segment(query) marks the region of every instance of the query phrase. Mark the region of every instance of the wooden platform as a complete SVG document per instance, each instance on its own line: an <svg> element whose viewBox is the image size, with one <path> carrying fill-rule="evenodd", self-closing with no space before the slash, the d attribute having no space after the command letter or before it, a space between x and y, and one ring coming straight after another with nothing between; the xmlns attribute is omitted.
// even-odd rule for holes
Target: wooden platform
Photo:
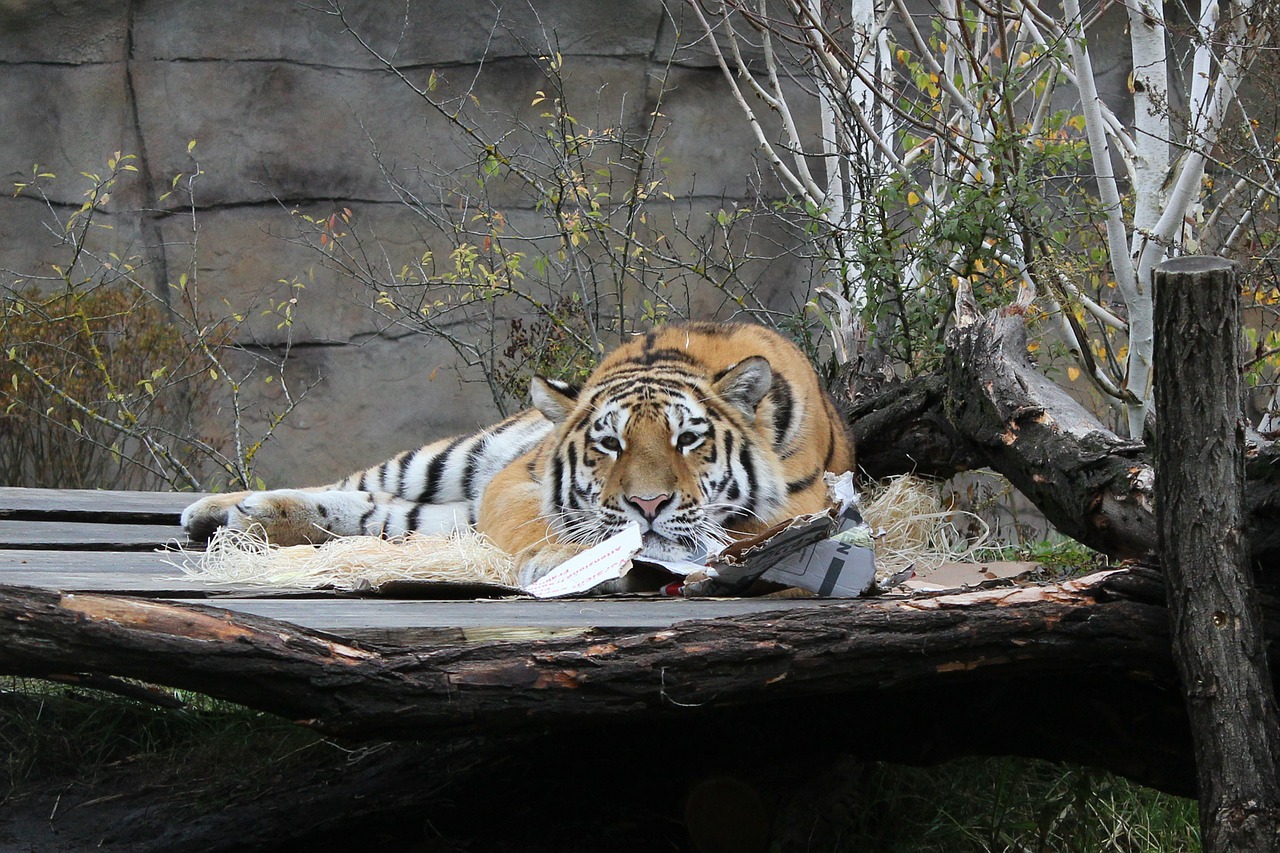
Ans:
<svg viewBox="0 0 1280 853"><path fill-rule="evenodd" d="M687 620L737 616L776 609L822 607L825 602L748 599L585 599L542 601L521 598L476 599L474 590L439 588L412 600L317 591L215 585L183 574L172 546L188 543L179 525L180 512L200 494L27 489L0 487L0 583L31 586L71 593L114 593L201 603L278 619L347 637L399 644L435 641L532 638L575 633L594 627L654 629Z"/></svg>

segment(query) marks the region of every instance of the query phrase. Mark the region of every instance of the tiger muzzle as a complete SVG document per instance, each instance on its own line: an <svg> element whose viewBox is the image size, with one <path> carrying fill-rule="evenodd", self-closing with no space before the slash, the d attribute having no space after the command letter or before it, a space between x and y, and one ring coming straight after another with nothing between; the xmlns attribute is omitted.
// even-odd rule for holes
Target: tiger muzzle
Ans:
<svg viewBox="0 0 1280 853"><path fill-rule="evenodd" d="M672 502L672 495L664 493L653 497L642 497L635 495L627 495L626 501L640 511L644 520L652 524L663 508Z"/></svg>

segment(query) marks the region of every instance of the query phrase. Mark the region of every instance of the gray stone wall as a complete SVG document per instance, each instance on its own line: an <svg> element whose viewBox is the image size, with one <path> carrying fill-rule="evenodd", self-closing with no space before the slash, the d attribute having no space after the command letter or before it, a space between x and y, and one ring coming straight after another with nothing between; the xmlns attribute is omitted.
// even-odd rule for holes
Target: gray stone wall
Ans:
<svg viewBox="0 0 1280 853"><path fill-rule="evenodd" d="M116 150L135 155L139 173L125 176L101 218L112 229L97 236L99 249L139 259L143 279L162 297L184 271L198 284L204 305L245 313L240 340L268 354L291 348L286 377L309 393L257 459L258 472L270 485L323 482L434 437L476 428L499 414L486 388L457 367L455 353L442 341L394 329L370 309L370 291L328 267L313 249L298 245L296 210L320 217L348 206L365 234L374 234L391 267L430 248L447 254L448 246L404 205L382 169L390 168L408 191L431 195L436 179L474 173L476 156L453 128L383 67L321 2L306 4L284 0L0 0L0 186L29 179L35 163L59 177L48 185L51 207L30 194L0 193L0 269L26 275L38 272L57 252L49 220L78 208L86 184L79 172L100 172ZM534 57L558 51L564 57L568 90L593 117L637 131L646 126L662 92L662 147L672 196L668 213L705 227L709 212L751 202L756 188L777 195L756 161L746 125L694 30L683 24L685 4L660 0L537 0L533 3L350 0L345 3L349 27L424 87L434 71L444 87L476 96L478 133L495 139L512 129L511 115L534 127L543 108L531 103L548 78ZM763 306L786 313L808 289L807 267L786 253L798 240L775 222L756 235L774 258L751 271ZM281 403L278 382L250 386L247 417L255 428ZM528 197L495 181L491 196L513 220L537 218ZM296 294L299 300L291 327L262 309ZM170 191L174 177L194 173L194 203ZM695 314L723 313L723 300L694 294ZM211 414L211 432L231 416L223 411ZM280 282L303 282L300 293Z"/></svg>
<svg viewBox="0 0 1280 853"><path fill-rule="evenodd" d="M79 172L102 173L112 152L136 154L139 174L124 175L100 220L112 228L94 238L101 251L139 259L143 279L161 296L187 271L211 311L223 303L246 316L240 339L270 354L290 345L287 373L295 391L311 386L302 403L256 460L258 471L268 483L322 482L432 438L489 423L499 414L487 389L456 369L456 356L444 342L392 329L372 310L368 290L326 267L313 250L297 244L295 210L321 216L346 206L393 260L416 257L426 248L449 251L400 201L379 165L390 165L413 192L433 192L428 173L455 175L474 168L475 152L408 88L385 70L336 17L296 2L172 0L3 0L0 4L0 185L29 180L35 163L58 178L45 184L53 209L31 194L0 193L0 268L20 274L39 273L58 252L49 220L75 210L88 183ZM632 130L644 127L662 90L669 190L689 217L749 198L758 173L743 123L702 51L680 48L681 3L668 10L660 0L550 0L534 3L346 2L349 27L423 86L434 71L443 85L469 89L483 107L480 132L495 138L510 130L510 115L536 126L541 108L530 103L547 78L534 57L557 51L564 57L568 88L582 107ZM785 307L797 268L785 258L758 272L767 299ZM277 383L251 385L248 418L256 430L267 412L282 405ZM496 183L489 190L508 216L534 218L529 199ZM293 295L299 299L290 328L262 309ZM194 208L180 192L163 198L175 176L194 173ZM213 413L209 429L217 434L222 411ZM293 292L281 281L300 281L306 288ZM710 314L718 307L710 300L696 310Z"/></svg>

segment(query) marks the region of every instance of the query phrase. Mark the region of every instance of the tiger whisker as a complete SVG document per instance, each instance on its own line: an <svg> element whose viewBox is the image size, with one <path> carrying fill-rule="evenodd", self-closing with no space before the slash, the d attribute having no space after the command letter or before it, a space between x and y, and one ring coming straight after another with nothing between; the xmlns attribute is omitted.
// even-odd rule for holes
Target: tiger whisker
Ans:
<svg viewBox="0 0 1280 853"><path fill-rule="evenodd" d="M590 523L594 514L591 510L570 510L562 512L548 514L544 512L524 523L522 527L531 524L543 524L548 533L526 546L526 550L532 550L546 544L596 544L601 538L597 528ZM564 518L566 514L571 515L569 519ZM571 516L584 516L577 519Z"/></svg>
<svg viewBox="0 0 1280 853"><path fill-rule="evenodd" d="M604 538L606 531L598 510L590 509L578 509L576 510L563 510L557 513L541 516L548 527L549 533L544 541L548 541L552 538L563 544L595 545Z"/></svg>
<svg viewBox="0 0 1280 853"><path fill-rule="evenodd" d="M763 523L766 519L757 512L739 504L724 502L714 502L704 505L704 509L709 515L712 510L729 510L733 512L745 514Z"/></svg>
<svg viewBox="0 0 1280 853"><path fill-rule="evenodd" d="M701 536L705 544L713 545L722 548L732 543L736 538L732 533L724 528L720 525L713 522L708 522L699 526L698 532Z"/></svg>

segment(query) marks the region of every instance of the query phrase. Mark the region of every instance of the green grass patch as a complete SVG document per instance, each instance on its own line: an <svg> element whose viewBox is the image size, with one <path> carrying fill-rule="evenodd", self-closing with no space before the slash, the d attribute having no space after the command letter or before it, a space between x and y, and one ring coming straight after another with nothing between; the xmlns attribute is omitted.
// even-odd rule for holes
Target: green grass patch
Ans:
<svg viewBox="0 0 1280 853"><path fill-rule="evenodd" d="M179 772L210 779L247 779L266 768L282 765L324 741L322 737L278 717L185 691L163 691L185 703L182 708L166 708L104 692L32 679L0 678L0 782L7 792L53 777L90 779L104 769L125 764L137 765L138 771L153 766L157 773Z"/></svg>
<svg viewBox="0 0 1280 853"><path fill-rule="evenodd" d="M825 834L839 839L829 850L868 853L920 853L924 851L1053 851L1057 853L1102 853L1106 851L1142 851L1146 853L1188 853L1200 850L1196 801L1157 792L1108 773L1033 760L972 757L925 769L878 763L866 769L857 783L858 796L844 800L850 807Z"/></svg>
<svg viewBox="0 0 1280 853"><path fill-rule="evenodd" d="M1027 561L1039 563L1042 567L1034 579L1056 582L1082 576L1106 568L1110 563L1108 557L1066 536L1055 535L1050 538L1036 542L987 550L983 549L981 556L984 560Z"/></svg>

